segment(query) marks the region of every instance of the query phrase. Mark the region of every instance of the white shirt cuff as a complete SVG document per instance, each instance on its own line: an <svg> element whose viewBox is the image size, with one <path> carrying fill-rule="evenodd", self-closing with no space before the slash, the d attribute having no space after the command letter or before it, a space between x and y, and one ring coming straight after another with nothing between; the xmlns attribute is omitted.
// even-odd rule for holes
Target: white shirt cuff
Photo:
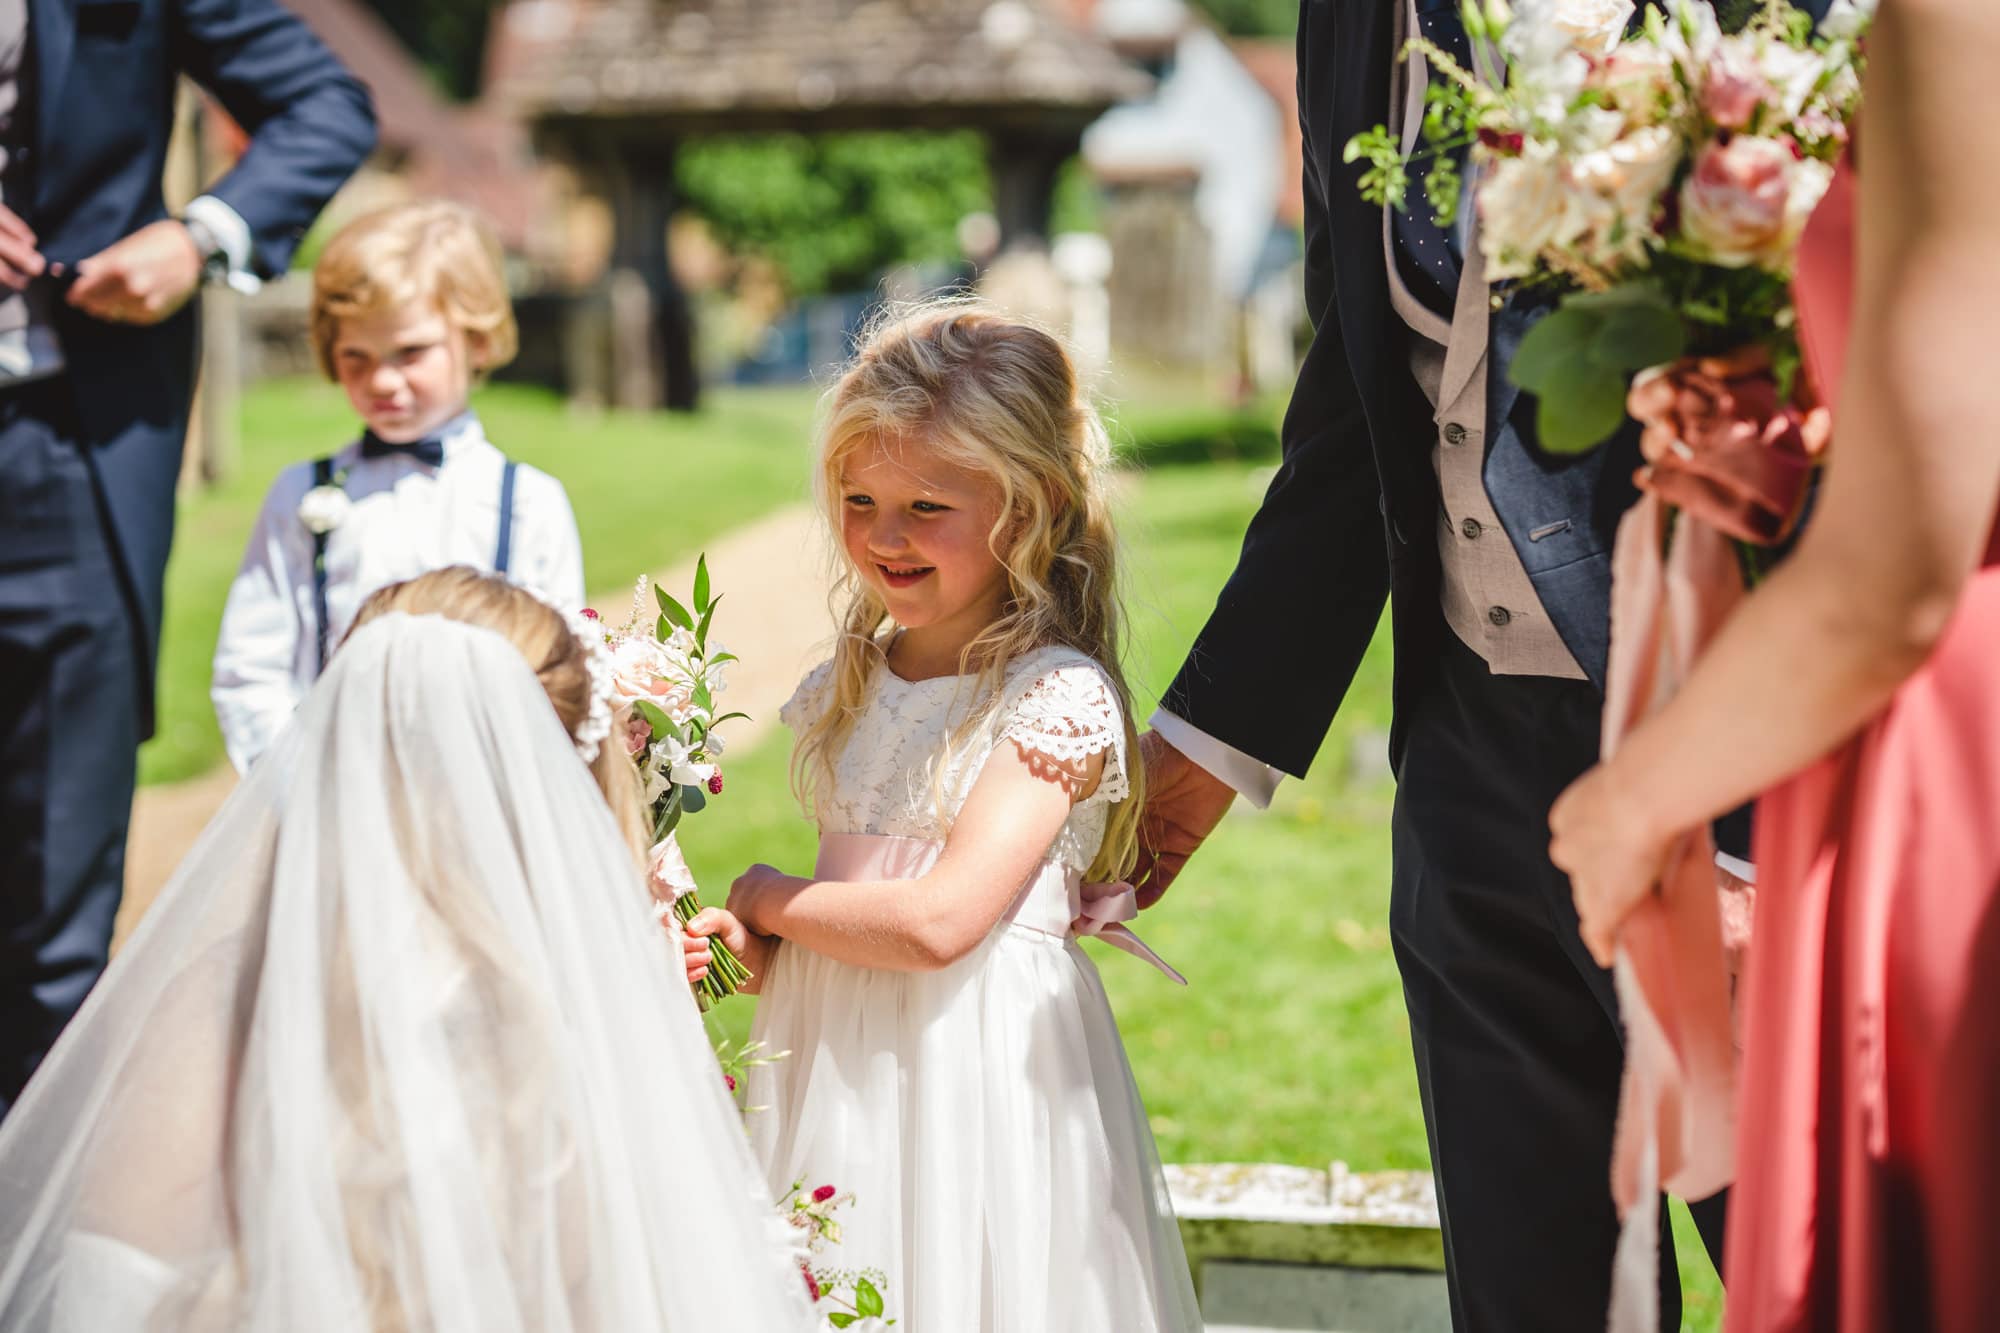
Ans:
<svg viewBox="0 0 2000 1333"><path fill-rule="evenodd" d="M1153 713L1149 725L1176 749L1211 775L1230 787L1260 809L1268 808L1284 773L1210 736L1183 719L1162 708Z"/></svg>
<svg viewBox="0 0 2000 1333"><path fill-rule="evenodd" d="M232 289L245 294L255 293L263 284L251 267L253 244L249 226L233 208L214 196L202 195L190 201L183 211L182 217L199 220L214 235L229 263L227 283Z"/></svg>
<svg viewBox="0 0 2000 1333"><path fill-rule="evenodd" d="M1719 868L1748 884L1756 884L1756 867L1750 862L1718 850L1715 855L1715 862Z"/></svg>

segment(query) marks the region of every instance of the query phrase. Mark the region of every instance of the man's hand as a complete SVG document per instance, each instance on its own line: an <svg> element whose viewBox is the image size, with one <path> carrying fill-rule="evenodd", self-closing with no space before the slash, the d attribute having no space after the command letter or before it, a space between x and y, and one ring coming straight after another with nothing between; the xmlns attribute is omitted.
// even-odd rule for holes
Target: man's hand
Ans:
<svg viewBox="0 0 2000 1333"><path fill-rule="evenodd" d="M97 318L111 322L141 325L157 324L177 312L193 294L201 279L202 257L183 223L167 218L147 226L76 264L77 278L67 297L69 304Z"/></svg>
<svg viewBox="0 0 2000 1333"><path fill-rule="evenodd" d="M1140 906L1149 907L1163 895L1188 860L1222 818L1237 793L1173 747L1155 731L1140 736L1139 747L1146 779L1145 803L1139 819L1139 859L1132 876Z"/></svg>
<svg viewBox="0 0 2000 1333"><path fill-rule="evenodd" d="M37 237L22 219L4 205L0 205L0 285L17 292L25 288L29 281L43 273L47 266L44 257L39 253Z"/></svg>

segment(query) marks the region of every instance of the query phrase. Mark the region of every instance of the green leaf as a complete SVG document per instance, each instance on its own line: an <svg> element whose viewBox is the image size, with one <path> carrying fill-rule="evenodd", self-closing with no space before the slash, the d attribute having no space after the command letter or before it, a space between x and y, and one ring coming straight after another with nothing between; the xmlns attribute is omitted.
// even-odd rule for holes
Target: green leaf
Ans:
<svg viewBox="0 0 2000 1333"><path fill-rule="evenodd" d="M706 660L710 666L740 661L738 655L724 652Z"/></svg>
<svg viewBox="0 0 2000 1333"><path fill-rule="evenodd" d="M655 585L656 596L664 617L675 626L692 630L695 622L693 618L686 608L657 585Z"/></svg>
<svg viewBox="0 0 2000 1333"><path fill-rule="evenodd" d="M655 738L666 736L680 737L679 730L666 712L649 700L634 700L633 708L648 722Z"/></svg>
<svg viewBox="0 0 2000 1333"><path fill-rule="evenodd" d="M693 592L694 609L699 613L705 613L709 608L710 579L705 560L705 552L698 557Z"/></svg>
<svg viewBox="0 0 2000 1333"><path fill-rule="evenodd" d="M857 1318L855 1315L843 1312L832 1312L827 1315L828 1321L836 1328L844 1329L855 1323Z"/></svg>
<svg viewBox="0 0 2000 1333"><path fill-rule="evenodd" d="M1533 393L1542 394L1568 364L1584 356L1601 323L1599 315L1586 307L1565 303L1535 323L1523 337L1512 360L1509 373L1520 387Z"/></svg>
<svg viewBox="0 0 2000 1333"><path fill-rule="evenodd" d="M856 1309L861 1317L878 1317L884 1313L883 1299L874 1285L865 1277L856 1280Z"/></svg>
<svg viewBox="0 0 2000 1333"><path fill-rule="evenodd" d="M702 613L700 621L695 633L697 650L705 652L707 636L711 625L715 609L722 599L722 595L717 595L707 606L706 610Z"/></svg>
<svg viewBox="0 0 2000 1333"><path fill-rule="evenodd" d="M1604 369L1585 357L1567 362L1538 394L1537 425L1540 447L1551 453L1565 455L1582 454L1596 447L1616 432L1625 419L1626 377L1621 373Z"/></svg>
<svg viewBox="0 0 2000 1333"><path fill-rule="evenodd" d="M672 627L666 616L661 614L656 620L655 631L656 639L663 642L670 636Z"/></svg>
<svg viewBox="0 0 2000 1333"><path fill-rule="evenodd" d="M678 788L680 795L680 804L684 813L690 814L702 812L707 802L707 792L697 785L683 785Z"/></svg>
<svg viewBox="0 0 2000 1333"><path fill-rule="evenodd" d="M1589 355L1595 363L1608 369L1629 373L1676 360L1686 348L1685 331L1676 313L1662 302L1626 305L1607 311L1603 326L1590 346Z"/></svg>
<svg viewBox="0 0 2000 1333"><path fill-rule="evenodd" d="M712 712L714 705L712 695L705 682L697 682L691 693L691 701L695 707L705 712Z"/></svg>
<svg viewBox="0 0 2000 1333"><path fill-rule="evenodd" d="M712 730L723 723L735 719L751 720L748 714L738 711L733 711L713 719L708 725L708 730Z"/></svg>

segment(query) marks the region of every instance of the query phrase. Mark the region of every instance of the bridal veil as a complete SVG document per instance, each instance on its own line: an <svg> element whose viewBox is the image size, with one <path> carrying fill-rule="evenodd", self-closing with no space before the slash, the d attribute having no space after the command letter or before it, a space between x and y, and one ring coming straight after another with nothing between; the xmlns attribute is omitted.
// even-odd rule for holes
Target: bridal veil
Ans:
<svg viewBox="0 0 2000 1333"><path fill-rule="evenodd" d="M525 661L500 635L439 617L390 614L344 645L288 731L225 804L0 1129L0 1330L461 1330L467 1333L598 1333L811 1327L801 1288L688 990L611 814Z"/></svg>

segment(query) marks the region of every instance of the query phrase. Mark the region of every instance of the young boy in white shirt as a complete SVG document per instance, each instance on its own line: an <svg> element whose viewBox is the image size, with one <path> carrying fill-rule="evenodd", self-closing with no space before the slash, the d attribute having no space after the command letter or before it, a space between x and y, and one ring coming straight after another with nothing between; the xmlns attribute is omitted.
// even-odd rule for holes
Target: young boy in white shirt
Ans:
<svg viewBox="0 0 2000 1333"><path fill-rule="evenodd" d="M361 437L332 455L285 469L267 495L224 610L210 690L231 761L244 772L283 729L364 600L380 587L447 565L468 565L501 573L566 607L581 607L585 598L579 533L565 490L553 477L507 459L488 439L467 401L473 383L514 356L518 337L495 240L475 214L449 202L411 202L363 215L332 237L314 271L310 334L322 369L343 388L365 428Z"/></svg>

